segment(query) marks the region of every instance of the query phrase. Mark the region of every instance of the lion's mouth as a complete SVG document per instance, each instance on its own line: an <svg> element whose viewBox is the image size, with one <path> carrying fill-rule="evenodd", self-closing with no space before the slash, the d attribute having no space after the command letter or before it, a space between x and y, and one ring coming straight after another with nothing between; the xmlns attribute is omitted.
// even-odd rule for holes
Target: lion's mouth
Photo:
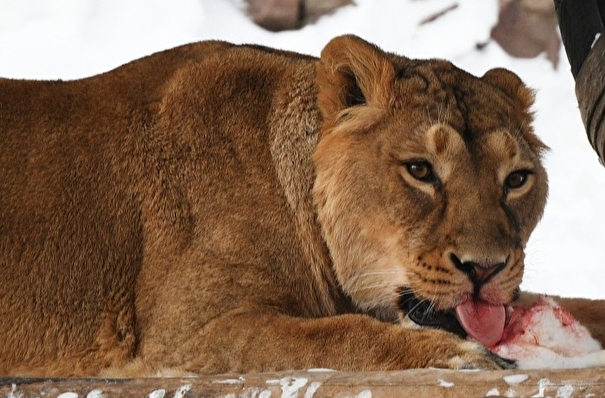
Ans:
<svg viewBox="0 0 605 398"><path fill-rule="evenodd" d="M467 338L468 334L458 320L453 311L443 311L435 309L432 302L427 300L423 300L419 298L409 289L404 289L399 296L399 308L415 323L421 326L431 327L448 331L453 333L463 338Z"/></svg>
<svg viewBox="0 0 605 398"><path fill-rule="evenodd" d="M469 336L489 347L497 344L502 337L506 321L506 310L504 305L491 305L487 303L475 300L469 300L449 311L437 310L432 302L418 298L411 289L403 289L399 296L399 308L415 323L422 326L445 330L464 338Z"/></svg>

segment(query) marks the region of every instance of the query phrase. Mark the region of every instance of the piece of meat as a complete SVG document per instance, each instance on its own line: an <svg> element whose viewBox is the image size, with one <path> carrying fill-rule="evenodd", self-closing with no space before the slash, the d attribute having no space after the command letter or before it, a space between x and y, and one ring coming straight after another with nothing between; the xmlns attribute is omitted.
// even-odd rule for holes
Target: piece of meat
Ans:
<svg viewBox="0 0 605 398"><path fill-rule="evenodd" d="M600 343L592 338L588 330L573 318L571 314L561 307L551 297L543 296L531 307L526 309L520 307L508 310L507 319L502 338L498 344L488 348L496 354L502 357L516 360L520 369L582 368L605 365L605 351L601 349Z"/></svg>

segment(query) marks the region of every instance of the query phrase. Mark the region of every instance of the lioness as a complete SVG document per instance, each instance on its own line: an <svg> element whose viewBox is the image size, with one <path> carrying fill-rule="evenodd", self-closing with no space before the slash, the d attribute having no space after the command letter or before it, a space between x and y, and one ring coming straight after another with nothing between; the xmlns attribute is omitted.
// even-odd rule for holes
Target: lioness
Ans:
<svg viewBox="0 0 605 398"><path fill-rule="evenodd" d="M544 208L548 179L539 158L545 147L531 130L532 92L511 72L494 68L479 79L442 60L412 60L385 52L353 35L334 38L317 58L255 46L237 46L222 42L200 42L159 53L91 78L62 83L0 79L0 374L40 376L136 375L265 371L317 367L362 371L426 367L498 369L515 365L490 353L482 346L497 339L505 305L517 299L524 266L523 249ZM569 308L586 323L594 309L577 300Z"/></svg>

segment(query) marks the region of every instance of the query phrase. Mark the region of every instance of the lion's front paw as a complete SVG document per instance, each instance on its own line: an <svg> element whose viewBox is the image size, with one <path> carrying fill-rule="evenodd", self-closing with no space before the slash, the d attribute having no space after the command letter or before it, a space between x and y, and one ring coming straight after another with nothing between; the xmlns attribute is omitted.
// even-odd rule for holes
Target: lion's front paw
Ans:
<svg viewBox="0 0 605 398"><path fill-rule="evenodd" d="M428 366L441 368L458 369L481 369L488 370L511 369L516 368L516 362L501 357L491 352L479 343L472 341L462 340L456 336L446 333L441 332L438 340L433 340L433 348L434 360L430 361Z"/></svg>
<svg viewBox="0 0 605 398"><path fill-rule="evenodd" d="M445 361L447 367L453 369L484 369L488 370L507 369L511 369L516 368L516 362L514 361L503 358L491 352L479 343L472 341L463 341L457 345L455 353Z"/></svg>

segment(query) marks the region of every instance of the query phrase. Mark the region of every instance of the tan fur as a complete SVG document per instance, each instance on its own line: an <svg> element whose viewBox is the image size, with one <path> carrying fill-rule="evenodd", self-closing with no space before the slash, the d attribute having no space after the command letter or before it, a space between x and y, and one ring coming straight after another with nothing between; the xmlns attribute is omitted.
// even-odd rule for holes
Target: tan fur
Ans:
<svg viewBox="0 0 605 398"><path fill-rule="evenodd" d="M481 293L484 299L498 303L512 300L523 271L523 248L544 207L547 181L539 159L543 146L530 130L531 92L510 72L496 69L480 80L441 60L411 60L386 53L353 35L331 40L318 59L282 51L216 42L191 44L138 60L105 74L71 82L0 81L0 375L86 376L97 374L119 376L261 371L321 367L349 370L371 370L434 366L495 368L499 365L480 346L439 330L411 330L396 324L398 294L405 286L447 310L470 294L469 278L451 264L449 253L486 265L508 258L508 265ZM403 163L416 158L430 161L442 182L430 186L409 176ZM530 185L513 197L504 193L503 178L518 167L533 169Z"/></svg>

